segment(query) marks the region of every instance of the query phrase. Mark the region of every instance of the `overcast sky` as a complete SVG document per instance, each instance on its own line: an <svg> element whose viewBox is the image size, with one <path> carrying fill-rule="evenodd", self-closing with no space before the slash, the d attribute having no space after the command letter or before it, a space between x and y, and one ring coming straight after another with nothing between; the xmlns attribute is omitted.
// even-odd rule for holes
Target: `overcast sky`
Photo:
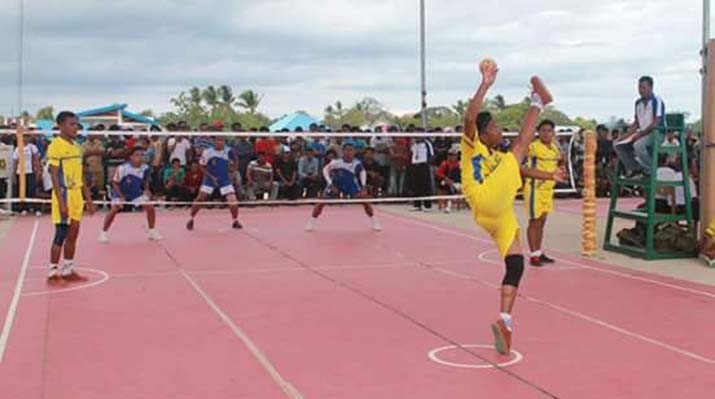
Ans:
<svg viewBox="0 0 715 399"><path fill-rule="evenodd" d="M49 103L59 108L81 109L126 101L136 112L149 108L159 112L170 109L169 98L193 86L230 84L238 91L250 88L266 95L260 109L273 117L302 108L320 117L325 106L339 99L348 104L368 95L377 98L392 112L402 113L419 108L419 0L130 0L26 0L24 105L32 111ZM656 92L664 98L669 109L700 115L699 53L701 30L700 0L652 0L647 2L626 0L427 0L428 28L428 84L430 105L449 105L472 94L477 84L476 61L485 54L498 60L502 73L491 94L503 93L510 102L525 97L529 75L538 73L551 85L559 107L572 116L580 115L605 120L611 115L631 118L638 76L649 73L656 78ZM0 0L0 114L8 115L17 104L18 0Z"/></svg>

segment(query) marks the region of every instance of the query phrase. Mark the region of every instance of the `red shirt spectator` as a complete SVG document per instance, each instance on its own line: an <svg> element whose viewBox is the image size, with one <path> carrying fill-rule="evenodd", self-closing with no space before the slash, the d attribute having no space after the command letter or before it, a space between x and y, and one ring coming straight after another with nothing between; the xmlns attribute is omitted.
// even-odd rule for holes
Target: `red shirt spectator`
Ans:
<svg viewBox="0 0 715 399"><path fill-rule="evenodd" d="M203 175L201 170L197 162L191 163L191 165L185 179L185 184L188 190L194 195L198 194L200 188L203 180Z"/></svg>
<svg viewBox="0 0 715 399"><path fill-rule="evenodd" d="M441 182L449 179L454 182L459 183L461 179L461 174L460 163L455 157L451 156L449 158L441 163L436 173L437 179Z"/></svg>
<svg viewBox="0 0 715 399"><path fill-rule="evenodd" d="M275 162L277 142L272 138L261 138L256 141L255 148L255 154L264 153L266 161L271 164Z"/></svg>

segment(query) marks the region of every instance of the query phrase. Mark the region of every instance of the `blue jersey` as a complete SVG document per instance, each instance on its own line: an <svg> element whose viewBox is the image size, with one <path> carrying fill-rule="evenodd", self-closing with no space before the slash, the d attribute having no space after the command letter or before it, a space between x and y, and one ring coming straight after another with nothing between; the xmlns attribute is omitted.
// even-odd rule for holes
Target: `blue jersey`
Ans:
<svg viewBox="0 0 715 399"><path fill-rule="evenodd" d="M118 184L121 193L127 201L132 201L140 197L144 194L145 188L147 183L150 178L150 172L149 168L146 164L142 164L138 167L134 167L128 161L117 168L114 176L113 181Z"/></svg>
<svg viewBox="0 0 715 399"><path fill-rule="evenodd" d="M227 147L220 151L215 149L213 146L203 151L200 161L201 165L205 166L207 171L217 179L217 184L207 176L204 177L203 185L216 188L220 188L231 185L232 182L229 176L229 167L230 163L233 158L233 151Z"/></svg>
<svg viewBox="0 0 715 399"><path fill-rule="evenodd" d="M350 162L347 162L343 159L335 159L325 167L323 172L326 181L340 192L352 196L358 195L366 183L367 177L366 172L360 160L354 159Z"/></svg>

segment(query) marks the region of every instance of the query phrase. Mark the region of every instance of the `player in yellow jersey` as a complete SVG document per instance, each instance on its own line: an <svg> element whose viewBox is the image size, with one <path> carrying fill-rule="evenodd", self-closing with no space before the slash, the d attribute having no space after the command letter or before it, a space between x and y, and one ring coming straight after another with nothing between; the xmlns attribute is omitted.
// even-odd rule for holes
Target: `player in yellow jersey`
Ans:
<svg viewBox="0 0 715 399"><path fill-rule="evenodd" d="M86 202L88 213L92 214L94 210L89 191L84 182L82 149L75 141L78 130L78 123L76 115L67 111L62 111L57 117L60 135L53 139L47 151L48 163L53 186L52 195L52 221L56 229L50 256L50 267L47 283L53 285L60 285L66 282L80 282L88 280L76 272L73 263L80 224ZM64 249L64 262L60 269L59 262Z"/></svg>
<svg viewBox="0 0 715 399"><path fill-rule="evenodd" d="M549 258L542 250L544 230L548 214L553 211L553 202L555 183L564 181L565 171L559 167L562 161L560 148L555 141L555 123L550 120L544 120L537 127L539 137L529 146L526 164L522 170L522 175L527 177L523 191L525 204L529 219L529 224L527 230L527 238L530 249L530 265L537 267L554 263L553 259Z"/></svg>
<svg viewBox="0 0 715 399"><path fill-rule="evenodd" d="M491 235L506 266L506 270L501 289L500 318L492 326L496 349L501 355L510 353L513 327L512 312L518 289L524 270L524 259L519 237L519 226L513 206L514 199L522 184L520 165L527 155L528 148L533 140L539 116L544 106L552 102L553 98L539 78L534 76L531 80L533 90L530 97L531 102L518 137L513 141L509 152L501 153L497 149L502 142L502 130L489 112L480 112L489 89L495 82L498 71L496 64L492 63L489 67L482 67L482 83L471 100L466 114L464 134L461 141L462 157L462 183L463 193L472 211L475 222Z"/></svg>

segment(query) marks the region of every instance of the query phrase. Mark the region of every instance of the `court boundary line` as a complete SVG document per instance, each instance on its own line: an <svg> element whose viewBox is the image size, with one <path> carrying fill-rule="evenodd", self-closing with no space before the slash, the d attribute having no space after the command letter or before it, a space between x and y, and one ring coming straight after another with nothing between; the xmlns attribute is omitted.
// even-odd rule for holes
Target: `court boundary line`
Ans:
<svg viewBox="0 0 715 399"><path fill-rule="evenodd" d="M39 227L39 221L35 221L28 245L24 256L20 271L18 275L13 294L6 316L2 332L0 335L0 364L2 364L12 328L16 315L30 259L32 251L34 247L37 234Z"/></svg>
<svg viewBox="0 0 715 399"><path fill-rule="evenodd" d="M690 288L645 277L641 277L633 274L591 266L575 261L568 260L558 257L557 260L571 264L580 268L589 270L622 278L646 283L676 290L715 299L715 293L708 292L694 288ZM405 216L394 214L390 212L381 212L385 216L408 223L419 225L433 230L487 244L493 244L491 240L484 239L480 237L472 236L456 229L452 230L447 226L443 227L432 225L423 221ZM599 262L608 267L619 267L602 262ZM675 278L664 276L658 276L667 279L679 280ZM686 283L698 284L699 283L680 280ZM558 252L563 254L562 250Z"/></svg>
<svg viewBox="0 0 715 399"><path fill-rule="evenodd" d="M222 309L181 266L177 259L173 257L166 247L162 245L165 254L176 266L180 274L209 306L215 313L243 344L263 368L270 378L274 381L287 397L291 399L304 399L304 397L297 388L282 376L267 356L235 322Z"/></svg>

